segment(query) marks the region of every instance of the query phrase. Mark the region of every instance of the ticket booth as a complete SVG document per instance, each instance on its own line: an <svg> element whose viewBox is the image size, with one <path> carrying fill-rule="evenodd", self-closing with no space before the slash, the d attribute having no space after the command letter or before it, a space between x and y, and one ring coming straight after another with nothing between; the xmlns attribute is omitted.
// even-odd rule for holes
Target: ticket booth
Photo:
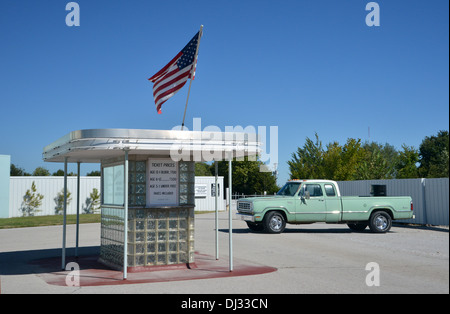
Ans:
<svg viewBox="0 0 450 314"><path fill-rule="evenodd" d="M191 161L174 161L170 158L148 155L128 155L128 207L127 266L135 269L151 266L190 263L194 262L195 163ZM101 238L100 261L109 266L121 269L124 262L124 192L124 161L119 158L101 161L102 174Z"/></svg>
<svg viewBox="0 0 450 314"><path fill-rule="evenodd" d="M195 225L194 220L195 198L195 161L209 161L230 160L235 157L254 156L260 151L260 143L255 134L231 132L178 131L121 129L92 129L75 131L68 134L44 148L43 159L48 162L64 162L65 178L66 183L68 163L78 163L78 172L82 163L101 163L101 243L99 261L112 268L123 269L125 278L128 270L144 270L148 267L193 263L195 243L194 239ZM62 270L65 266L65 244L66 240L65 223L66 208L64 208L64 220L62 262ZM78 246L78 222L77 224L77 248Z"/></svg>

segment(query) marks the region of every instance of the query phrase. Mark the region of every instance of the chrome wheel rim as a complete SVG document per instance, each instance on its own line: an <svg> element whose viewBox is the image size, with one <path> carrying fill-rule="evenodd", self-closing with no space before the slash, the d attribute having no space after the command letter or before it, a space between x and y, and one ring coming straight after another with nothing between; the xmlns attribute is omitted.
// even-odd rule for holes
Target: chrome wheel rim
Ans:
<svg viewBox="0 0 450 314"><path fill-rule="evenodd" d="M387 229L388 225L388 221L385 216L379 215L380 216L376 217L375 224L376 228L380 230L384 230Z"/></svg>
<svg viewBox="0 0 450 314"><path fill-rule="evenodd" d="M281 229L282 225L282 220L280 216L273 216L270 221L270 226L272 230L277 231Z"/></svg>

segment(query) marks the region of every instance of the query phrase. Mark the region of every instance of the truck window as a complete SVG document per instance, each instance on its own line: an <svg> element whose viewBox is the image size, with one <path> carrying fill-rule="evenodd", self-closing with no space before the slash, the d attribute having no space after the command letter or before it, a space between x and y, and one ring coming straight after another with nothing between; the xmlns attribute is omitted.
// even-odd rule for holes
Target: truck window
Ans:
<svg viewBox="0 0 450 314"><path fill-rule="evenodd" d="M328 197L332 197L336 196L336 191L335 193L334 185L328 184L326 184L324 185L326 194Z"/></svg>
<svg viewBox="0 0 450 314"><path fill-rule="evenodd" d="M308 191L310 195L310 197L318 197L323 196L323 194L321 186L318 184L306 184L299 194L300 196L304 196L306 190L307 191Z"/></svg>
<svg viewBox="0 0 450 314"><path fill-rule="evenodd" d="M297 182L288 182L290 183L286 183L282 188L277 194L277 195L288 196L294 196L298 189L301 183Z"/></svg>

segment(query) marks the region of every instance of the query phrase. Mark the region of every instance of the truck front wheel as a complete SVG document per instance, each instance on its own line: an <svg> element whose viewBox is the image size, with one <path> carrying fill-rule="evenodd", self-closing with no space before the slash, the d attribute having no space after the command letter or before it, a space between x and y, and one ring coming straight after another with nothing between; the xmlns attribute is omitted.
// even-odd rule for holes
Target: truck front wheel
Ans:
<svg viewBox="0 0 450 314"><path fill-rule="evenodd" d="M371 216L369 220L369 226L371 231L377 233L384 233L388 232L391 228L392 224L392 220L391 216L387 213L383 211L377 211L379 212L374 212Z"/></svg>
<svg viewBox="0 0 450 314"><path fill-rule="evenodd" d="M264 229L266 232L271 233L282 233L284 230L286 226L286 221L283 215L284 214L274 211L267 214L266 214L263 221Z"/></svg>
<svg viewBox="0 0 450 314"><path fill-rule="evenodd" d="M249 229L253 231L263 231L264 228L262 224L261 223L247 222L246 222Z"/></svg>

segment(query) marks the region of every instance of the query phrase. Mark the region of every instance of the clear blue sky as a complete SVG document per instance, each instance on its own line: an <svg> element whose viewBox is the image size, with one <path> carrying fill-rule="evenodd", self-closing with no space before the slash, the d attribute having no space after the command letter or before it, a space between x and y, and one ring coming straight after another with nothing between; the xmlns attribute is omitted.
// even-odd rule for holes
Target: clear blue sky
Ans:
<svg viewBox="0 0 450 314"><path fill-rule="evenodd" d="M181 123L188 85L163 105L161 116L156 113L152 95L152 84L146 80L162 67L182 49L203 24L204 34L201 43L196 77L192 87L185 125L191 129L194 117L202 118L202 126L215 125L224 130L226 126L278 126L279 177L281 182L288 178L287 162L294 151L317 132L324 144L334 141L344 144L349 137L394 145L398 149L404 144L418 148L423 138L449 128L449 0L413 0L377 1L380 8L380 27L368 27L365 22L367 0L224 0L120 1L80 0L80 27L68 27L65 23L67 1L1 0L0 5L0 154L11 155L11 162L31 173L37 166L44 166L52 172L62 168L63 164L43 163L41 154L44 147L69 132L80 129L103 128L169 129ZM82 164L82 170L90 172L91 168Z"/></svg>

